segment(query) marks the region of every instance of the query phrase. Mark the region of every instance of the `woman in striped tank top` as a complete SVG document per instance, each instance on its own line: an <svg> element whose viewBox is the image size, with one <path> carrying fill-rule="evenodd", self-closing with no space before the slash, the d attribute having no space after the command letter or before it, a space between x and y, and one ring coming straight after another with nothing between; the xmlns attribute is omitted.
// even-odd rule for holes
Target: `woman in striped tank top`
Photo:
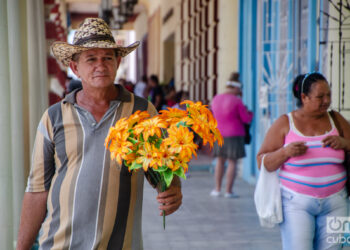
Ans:
<svg viewBox="0 0 350 250"><path fill-rule="evenodd" d="M283 249L303 250L316 249L341 249L341 242L343 236L340 230L333 230L337 224L342 223L347 213L347 194L345 189L346 173L343 165L344 157L344 150L350 151L350 124L336 111L335 115L344 133L344 137L340 137L332 119L329 114L328 109L331 103L331 92L327 81L324 76L319 73L300 75L293 82L293 93L297 100L298 108L287 115L283 115L277 119L268 131L257 157L259 165L265 153L264 164L268 171L274 171L279 170L282 197L283 221L280 225ZM349 226L350 221L346 220Z"/></svg>

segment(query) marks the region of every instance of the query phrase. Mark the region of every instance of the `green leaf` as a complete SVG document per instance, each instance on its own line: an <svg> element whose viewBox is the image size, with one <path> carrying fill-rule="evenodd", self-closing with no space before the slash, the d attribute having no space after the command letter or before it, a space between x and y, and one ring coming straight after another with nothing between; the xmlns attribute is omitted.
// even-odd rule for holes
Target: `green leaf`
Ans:
<svg viewBox="0 0 350 250"><path fill-rule="evenodd" d="M167 171L163 172L162 173L163 177L164 175L165 184L166 182L166 187L169 187L172 181L174 174L172 170L171 169L167 169Z"/></svg>
<svg viewBox="0 0 350 250"><path fill-rule="evenodd" d="M128 139L131 143L135 144L139 141L131 137L128 137Z"/></svg>
<svg viewBox="0 0 350 250"><path fill-rule="evenodd" d="M154 169L154 171L159 172L159 173L164 172L168 170L168 169L169 168L164 165L160 167L157 168L159 169Z"/></svg>
<svg viewBox="0 0 350 250"><path fill-rule="evenodd" d="M185 176L184 169L181 167L175 171L174 174L184 179L186 179L186 174Z"/></svg>
<svg viewBox="0 0 350 250"><path fill-rule="evenodd" d="M176 126L178 127L182 126L186 127L190 127L186 124L186 122L181 121L177 123Z"/></svg>
<svg viewBox="0 0 350 250"><path fill-rule="evenodd" d="M142 168L142 164L136 163L136 161L135 161L131 164L131 168L130 166L129 170L133 170Z"/></svg>
<svg viewBox="0 0 350 250"><path fill-rule="evenodd" d="M156 141L155 146L155 147L159 149L161 145L162 141L162 139L160 139Z"/></svg>

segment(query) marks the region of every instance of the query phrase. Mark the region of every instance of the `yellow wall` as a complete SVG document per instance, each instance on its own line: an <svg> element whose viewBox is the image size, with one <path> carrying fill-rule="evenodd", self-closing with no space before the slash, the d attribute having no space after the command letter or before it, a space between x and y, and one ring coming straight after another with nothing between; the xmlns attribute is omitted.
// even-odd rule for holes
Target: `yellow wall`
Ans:
<svg viewBox="0 0 350 250"><path fill-rule="evenodd" d="M219 39L218 37L219 44L218 67L218 92L220 93L224 91L226 82L233 71L238 71L238 44L239 14L239 0L220 0L219 3L219 34Z"/></svg>

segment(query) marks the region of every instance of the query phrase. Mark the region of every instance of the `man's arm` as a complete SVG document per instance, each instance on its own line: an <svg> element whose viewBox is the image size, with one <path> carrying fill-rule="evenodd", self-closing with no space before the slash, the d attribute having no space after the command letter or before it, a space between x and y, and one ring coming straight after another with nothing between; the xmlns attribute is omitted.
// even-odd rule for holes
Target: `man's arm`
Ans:
<svg viewBox="0 0 350 250"><path fill-rule="evenodd" d="M160 215L163 215L163 211L165 211L165 215L169 215L176 211L176 210L181 206L182 202L181 182L178 176L174 176L174 178L171 184L167 190L158 194L157 199L157 200L160 204L159 209L161 210Z"/></svg>
<svg viewBox="0 0 350 250"><path fill-rule="evenodd" d="M46 214L47 203L48 191L44 192L32 193L29 192L25 193L22 205L22 209L19 230L17 242L17 250L27 250L31 248L37 236L40 229L41 225L45 218Z"/></svg>

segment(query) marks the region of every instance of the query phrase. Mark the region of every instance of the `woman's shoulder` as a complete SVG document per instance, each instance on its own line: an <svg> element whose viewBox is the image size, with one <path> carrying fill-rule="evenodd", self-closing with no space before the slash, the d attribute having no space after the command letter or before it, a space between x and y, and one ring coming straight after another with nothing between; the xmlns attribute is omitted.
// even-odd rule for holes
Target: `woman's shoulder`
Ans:
<svg viewBox="0 0 350 250"><path fill-rule="evenodd" d="M287 114L284 114L277 118L276 121L272 124L271 129L274 130L281 132L285 133L284 134L288 133L289 129L289 119Z"/></svg>

